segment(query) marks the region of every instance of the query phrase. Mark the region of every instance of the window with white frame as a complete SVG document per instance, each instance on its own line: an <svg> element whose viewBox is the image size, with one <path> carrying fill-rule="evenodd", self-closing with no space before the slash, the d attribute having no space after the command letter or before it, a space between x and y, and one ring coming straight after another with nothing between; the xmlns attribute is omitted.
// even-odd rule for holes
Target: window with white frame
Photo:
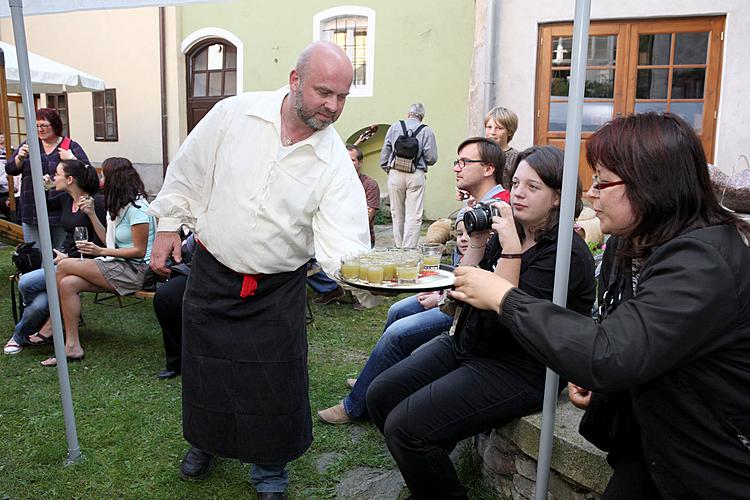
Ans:
<svg viewBox="0 0 750 500"><path fill-rule="evenodd" d="M352 61L354 72L354 78L350 96L372 96L374 60L374 34L375 14L373 10L365 7L343 6L326 10L314 16L314 41L321 40L333 42L342 48Z"/></svg>

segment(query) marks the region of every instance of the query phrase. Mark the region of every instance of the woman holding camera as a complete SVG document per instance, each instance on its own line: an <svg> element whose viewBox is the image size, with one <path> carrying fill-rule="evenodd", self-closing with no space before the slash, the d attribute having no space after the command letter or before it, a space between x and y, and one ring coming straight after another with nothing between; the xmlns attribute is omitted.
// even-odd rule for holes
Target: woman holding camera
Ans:
<svg viewBox="0 0 750 500"><path fill-rule="evenodd" d="M496 316L504 327L499 336L514 339L539 360L576 384L571 391L571 400L581 406L592 405L586 418L602 430L599 446L607 448L614 473L602 498L747 498L750 487L750 252L750 227L720 205L713 193L701 144L690 125L676 115L638 114L604 124L587 142L587 159L595 168L594 184L589 192L604 231L615 236L607 246L600 286L599 314L595 321L575 315L515 286L511 281L477 270L458 271L454 296ZM610 392L615 405L602 408L596 401L598 392Z"/></svg>
<svg viewBox="0 0 750 500"><path fill-rule="evenodd" d="M60 211L60 224L65 233L65 238L60 248L55 250L55 264L68 257L80 257L74 239L74 228L84 225L95 242L102 242L95 232L95 225L100 227L105 218L104 198L99 192L99 179L95 168L78 160L63 160L57 166L54 177L54 189L62 195L47 199L47 204L51 210ZM49 314L44 271L42 268L24 274L20 277L18 288L25 306L22 316L15 328L12 338L5 344L4 354L16 354L22 351L24 345L40 345L52 342L51 331L45 335L44 328L39 330Z"/></svg>
<svg viewBox="0 0 750 500"><path fill-rule="evenodd" d="M538 410L542 406L546 368L504 332L496 314L465 305L460 310L454 335L439 338L384 372L374 380L367 393L367 407L374 422L384 435L388 446L414 498L465 498L466 493L449 458L450 451L460 440ZM475 227L471 233L470 243L458 269L476 265L501 279L511 282L530 295L548 300L552 298L563 161L563 153L555 147L531 147L520 154L512 174L511 205L496 204L502 216L494 219L492 237L488 227ZM590 312L594 297L594 269L592 257L584 241L574 234L567 306L576 313L585 314ZM465 169L483 167L473 159L465 158ZM579 184L577 211L581 209Z"/></svg>
<svg viewBox="0 0 750 500"><path fill-rule="evenodd" d="M105 160L102 164L104 179L104 197L108 215L106 231L106 248L91 241L77 243L78 250L83 254L98 257L90 260L65 259L58 264L57 280L66 335L66 353L68 360L76 361L84 358L84 352L80 343L78 328L81 308L80 292L111 292L123 295L134 293L142 288L149 262L155 231L155 219L147 213L150 204L146 201L144 183L128 159L113 157ZM52 357L42 362L42 366L56 366L56 359ZM104 227L99 222L96 234L104 234Z"/></svg>

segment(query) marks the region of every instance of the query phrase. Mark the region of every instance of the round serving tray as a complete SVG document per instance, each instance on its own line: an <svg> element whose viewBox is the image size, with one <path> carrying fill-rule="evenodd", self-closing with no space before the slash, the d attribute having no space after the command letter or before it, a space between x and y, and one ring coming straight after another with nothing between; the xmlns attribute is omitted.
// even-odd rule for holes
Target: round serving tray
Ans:
<svg viewBox="0 0 750 500"><path fill-rule="evenodd" d="M355 279L351 280L342 277L340 271L336 271L335 278L340 281L350 286L360 289L376 292L380 291L410 293L429 291L436 291L450 288L454 285L455 277L452 271L453 266L442 265L436 274L427 276L419 277L416 284L399 284L396 282L391 282L379 284L372 284Z"/></svg>

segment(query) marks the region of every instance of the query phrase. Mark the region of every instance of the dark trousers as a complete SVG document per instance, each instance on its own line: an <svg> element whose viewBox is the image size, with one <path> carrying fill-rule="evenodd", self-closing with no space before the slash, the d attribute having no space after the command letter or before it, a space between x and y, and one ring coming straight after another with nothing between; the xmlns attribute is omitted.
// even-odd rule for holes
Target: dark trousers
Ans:
<svg viewBox="0 0 750 500"><path fill-rule="evenodd" d="M177 275L158 286L154 297L153 304L155 313L162 330L163 340L166 362L165 369L179 373L181 369L182 313L183 298L188 276Z"/></svg>
<svg viewBox="0 0 750 500"><path fill-rule="evenodd" d="M641 452L639 449L637 453L631 453L626 456L620 458L618 462L614 468L614 472L601 498L603 500L627 500L631 499L650 500L658 500L662 498L653 481Z"/></svg>
<svg viewBox="0 0 750 500"><path fill-rule="evenodd" d="M458 442L494 426L500 426L516 418L529 414L541 407L543 399L544 375L521 374L521 369L508 362L462 354L454 351L452 338L440 337L382 373L373 381L367 393L367 407L374 423L384 435L386 443L400 470L414 498L466 498L466 493L449 458L449 454Z"/></svg>

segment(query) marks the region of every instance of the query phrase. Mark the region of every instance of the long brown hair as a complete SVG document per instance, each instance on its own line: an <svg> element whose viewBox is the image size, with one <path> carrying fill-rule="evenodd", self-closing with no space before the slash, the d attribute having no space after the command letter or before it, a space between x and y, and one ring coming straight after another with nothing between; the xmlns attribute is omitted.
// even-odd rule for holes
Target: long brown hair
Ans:
<svg viewBox="0 0 750 500"><path fill-rule="evenodd" d="M138 198L145 198L145 187L138 173L128 159L119 157L110 157L103 161L102 168L105 180L104 189L105 205L112 221L114 221L121 210L129 204L139 207L135 202Z"/></svg>
<svg viewBox="0 0 750 500"><path fill-rule="evenodd" d="M612 171L625 182L626 192L634 213L634 221L631 231L624 237L618 253L623 257L642 258L648 256L653 248L672 239L684 231L722 224L734 225L746 237L750 232L750 226L720 205L712 189L704 151L692 127L677 115L671 114L644 113L615 119L599 128L587 141L587 160L591 166L601 165Z"/></svg>

